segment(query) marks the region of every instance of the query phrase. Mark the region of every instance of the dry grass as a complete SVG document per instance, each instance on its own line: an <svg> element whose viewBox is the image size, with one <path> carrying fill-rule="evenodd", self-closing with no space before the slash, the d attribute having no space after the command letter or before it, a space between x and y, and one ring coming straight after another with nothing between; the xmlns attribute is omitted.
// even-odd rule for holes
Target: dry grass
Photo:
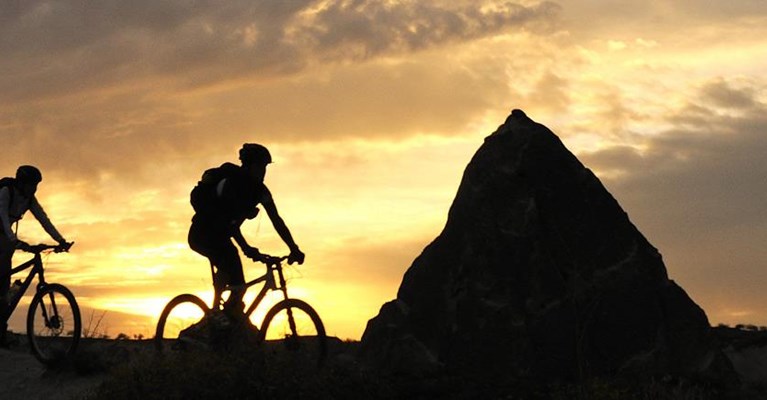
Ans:
<svg viewBox="0 0 767 400"><path fill-rule="evenodd" d="M165 357L144 354L112 369L104 383L85 399L91 400L156 399L352 399L471 399L632 400L708 400L738 397L724 395L714 388L702 383L676 379L663 379L631 384L624 382L597 380L579 384L533 383L512 377L503 382L476 377L439 375L414 377L382 375L357 364L353 356L356 343L339 342L326 367L321 369L305 365L292 365L284 360L266 355L257 348L220 354L209 352L188 352Z"/></svg>

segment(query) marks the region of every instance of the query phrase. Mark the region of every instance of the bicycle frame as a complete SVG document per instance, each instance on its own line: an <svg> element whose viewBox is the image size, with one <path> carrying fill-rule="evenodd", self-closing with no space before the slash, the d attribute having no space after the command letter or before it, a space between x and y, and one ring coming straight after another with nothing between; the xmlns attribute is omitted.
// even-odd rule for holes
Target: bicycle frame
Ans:
<svg viewBox="0 0 767 400"><path fill-rule="evenodd" d="M1 279L6 279L21 271L31 268L30 272L22 283L21 288L10 301L7 313L3 318L8 320L27 290L30 286L36 274L38 277L38 284L35 290L40 290L45 285L44 272L41 254L40 252L35 252L33 258L12 269L10 274L4 275ZM47 320L48 316L44 314L44 318ZM56 307L54 303L52 307ZM46 314L45 310L42 311Z"/></svg>
<svg viewBox="0 0 767 400"><path fill-rule="evenodd" d="M246 291L253 286L264 282L264 284L254 300L244 313L249 318L270 290L281 290L285 299L288 299L287 288L281 264L286 257L281 257L266 263L267 273L240 286ZM231 286L227 286L221 289L215 288L213 307L216 308L220 306L222 302L222 295L224 291L231 291ZM211 265L214 283L216 280L216 273L213 266ZM277 271L278 280L275 280L274 272ZM279 281L279 287L277 284Z"/></svg>

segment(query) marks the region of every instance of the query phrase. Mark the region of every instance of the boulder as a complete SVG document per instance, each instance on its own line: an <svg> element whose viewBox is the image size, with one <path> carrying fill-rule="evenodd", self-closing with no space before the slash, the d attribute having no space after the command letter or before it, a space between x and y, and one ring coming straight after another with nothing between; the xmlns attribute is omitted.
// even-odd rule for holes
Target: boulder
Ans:
<svg viewBox="0 0 767 400"><path fill-rule="evenodd" d="M369 364L396 373L427 373L438 369L479 374L523 376L562 380L621 375L718 375L733 370L717 345L704 312L668 275L660 254L634 226L626 213L596 177L563 144L552 131L528 118L522 110L514 110L502 125L486 139L467 166L442 233L417 257L405 274L395 300L384 305L379 315L369 321L361 341L360 358Z"/></svg>

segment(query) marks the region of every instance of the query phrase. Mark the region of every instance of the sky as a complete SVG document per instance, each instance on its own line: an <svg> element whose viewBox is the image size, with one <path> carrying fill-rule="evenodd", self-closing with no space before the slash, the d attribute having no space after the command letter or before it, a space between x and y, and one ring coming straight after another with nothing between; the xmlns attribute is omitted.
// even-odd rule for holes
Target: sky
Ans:
<svg viewBox="0 0 767 400"><path fill-rule="evenodd" d="M425 246L440 233L466 164L482 142L516 108L553 130L587 167L593 170L664 259L669 275L705 310L711 323L767 325L767 131L767 2L760 0L597 1L393 0L74 1L0 0L0 174L11 177L19 164L36 164L44 173L37 197L65 238L76 242L71 252L47 257L47 278L72 288L81 306L85 328L92 334L150 336L162 307L173 295L189 292L211 299L208 261L187 248L186 238L192 212L188 194L205 169L236 159L243 142L263 143L274 155L266 179L279 210L307 257L304 266L288 268L290 294L311 303L323 318L328 334L356 340L383 303L394 298L404 273ZM264 214L242 227L249 241L267 254L287 253ZM19 225L20 238L35 242L47 237L30 214ZM246 278L263 274L263 266L245 263ZM17 311L10 326L21 332L24 315Z"/></svg>

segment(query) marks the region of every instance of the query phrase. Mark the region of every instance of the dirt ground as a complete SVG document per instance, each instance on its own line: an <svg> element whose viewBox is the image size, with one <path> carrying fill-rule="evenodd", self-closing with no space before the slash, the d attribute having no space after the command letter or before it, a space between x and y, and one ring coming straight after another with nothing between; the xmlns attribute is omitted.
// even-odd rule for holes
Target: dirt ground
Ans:
<svg viewBox="0 0 767 400"><path fill-rule="evenodd" d="M80 397L99 384L104 374L81 375L71 369L64 369L60 371L48 370L27 351L13 349L9 350L0 349L0 399L9 400L72 399Z"/></svg>
<svg viewBox="0 0 767 400"><path fill-rule="evenodd" d="M25 337L21 335L15 335L18 342L9 349L0 349L0 400L79 399L98 386L106 376L107 366L122 362L127 362L136 354L140 352L151 351L151 343L147 341L138 341L83 339L80 344L75 362L53 369L49 369L39 362L31 353Z"/></svg>

